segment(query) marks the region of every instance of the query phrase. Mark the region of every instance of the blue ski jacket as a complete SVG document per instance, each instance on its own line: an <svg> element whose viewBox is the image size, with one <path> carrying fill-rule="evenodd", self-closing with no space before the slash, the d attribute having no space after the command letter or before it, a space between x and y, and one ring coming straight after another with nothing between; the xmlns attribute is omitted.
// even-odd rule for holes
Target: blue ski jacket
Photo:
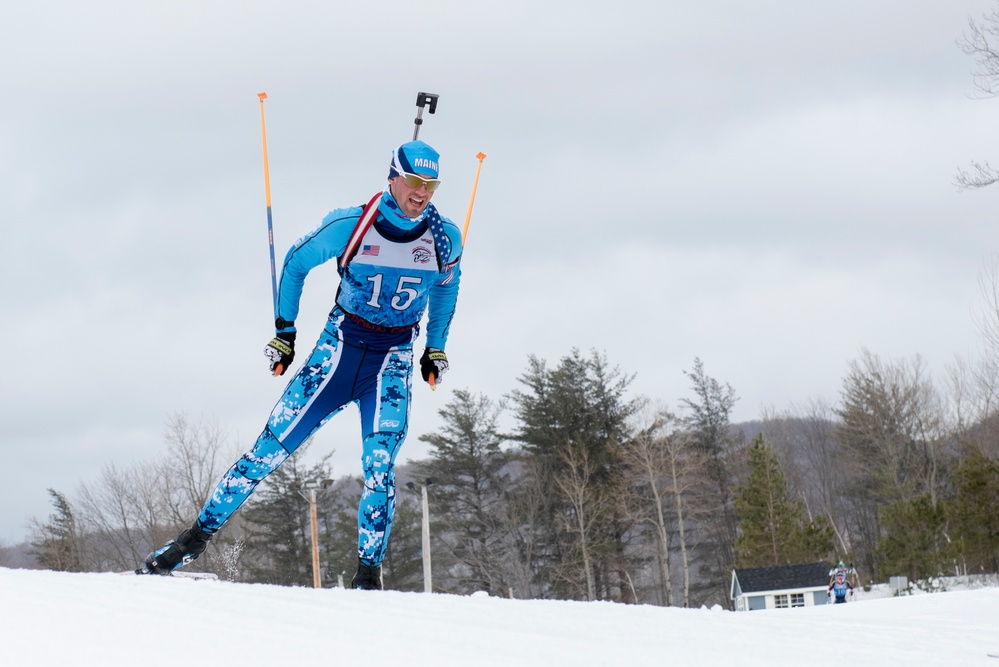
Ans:
<svg viewBox="0 0 999 667"><path fill-rule="evenodd" d="M387 187L379 200L377 217L364 236L353 258L344 266L338 267L340 282L335 299L337 306L379 328L415 327L428 311L426 346L444 350L455 310L459 286L462 245L460 230L452 221L439 215L432 202L419 218L404 217ZM277 317L293 323L298 314L301 295L307 275L314 268L343 254L362 213L362 206L331 211L317 227L294 243L284 259L278 291ZM295 326L288 326L280 331L293 331Z"/></svg>

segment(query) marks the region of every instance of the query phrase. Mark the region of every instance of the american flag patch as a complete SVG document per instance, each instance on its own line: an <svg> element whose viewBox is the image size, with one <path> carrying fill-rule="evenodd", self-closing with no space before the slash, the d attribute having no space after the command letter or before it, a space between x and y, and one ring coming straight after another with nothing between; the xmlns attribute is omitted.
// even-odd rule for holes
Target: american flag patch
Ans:
<svg viewBox="0 0 999 667"><path fill-rule="evenodd" d="M376 245L363 245L360 255L379 256L380 246Z"/></svg>

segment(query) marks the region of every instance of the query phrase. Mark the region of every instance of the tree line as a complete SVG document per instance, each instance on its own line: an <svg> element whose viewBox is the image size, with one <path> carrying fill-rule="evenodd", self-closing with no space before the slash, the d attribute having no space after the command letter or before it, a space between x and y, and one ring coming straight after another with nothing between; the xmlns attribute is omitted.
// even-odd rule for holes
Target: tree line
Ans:
<svg viewBox="0 0 999 667"><path fill-rule="evenodd" d="M948 399L931 382L920 359L890 362L864 351L849 367L838 404L764 415L757 423L735 425L729 420L737 398L733 388L708 376L699 358L685 374L691 389L675 411L651 399L628 395L632 380L600 354L573 350L555 364L531 356L515 391L499 400L459 389L439 412L442 428L422 437L430 449L427 459L400 468L396 518L384 570L387 588L423 590L418 484L409 489L406 481L429 480L434 591L460 593L482 591L501 596L613 601L677 606L728 605L731 568L816 561L851 561L864 581L883 581L893 574L916 580L952 573L999 572L999 434L990 364L975 373L954 371ZM32 547L41 567L73 571L129 570L142 560L151 545L165 542L190 522L225 466L236 457L220 428L173 417L167 435L169 455L160 462L121 470L110 464L99 481L82 485L74 500L52 489L53 515L33 527ZM312 585L308 503L301 490L304 484L333 478L328 456L306 466L299 454L272 474L194 566L232 580L303 586ZM355 565L357 478L342 477L319 494L317 506L324 585L336 585Z"/></svg>

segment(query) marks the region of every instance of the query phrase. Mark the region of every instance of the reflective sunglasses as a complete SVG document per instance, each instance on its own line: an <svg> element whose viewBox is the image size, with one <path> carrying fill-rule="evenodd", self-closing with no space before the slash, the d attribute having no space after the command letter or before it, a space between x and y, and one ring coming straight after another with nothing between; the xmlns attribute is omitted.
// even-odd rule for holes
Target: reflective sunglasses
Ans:
<svg viewBox="0 0 999 667"><path fill-rule="evenodd" d="M426 188L427 192L433 192L439 187L441 183L440 179L432 179L425 178L416 174L405 172L400 172L400 174L407 186L414 189L418 189L423 184Z"/></svg>

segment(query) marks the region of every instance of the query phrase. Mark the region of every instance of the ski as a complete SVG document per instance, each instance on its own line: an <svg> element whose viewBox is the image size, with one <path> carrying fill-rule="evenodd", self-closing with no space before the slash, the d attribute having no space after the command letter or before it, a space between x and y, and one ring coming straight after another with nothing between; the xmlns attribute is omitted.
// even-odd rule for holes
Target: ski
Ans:
<svg viewBox="0 0 999 667"><path fill-rule="evenodd" d="M219 580L219 578L216 574L207 572L188 572L181 571L175 572L168 576L198 580Z"/></svg>
<svg viewBox="0 0 999 667"><path fill-rule="evenodd" d="M198 572L176 571L166 575L154 575L161 576L199 580L220 580L216 574L208 572ZM129 570L118 572L118 574L149 575L154 574L143 568L139 568L135 570Z"/></svg>

